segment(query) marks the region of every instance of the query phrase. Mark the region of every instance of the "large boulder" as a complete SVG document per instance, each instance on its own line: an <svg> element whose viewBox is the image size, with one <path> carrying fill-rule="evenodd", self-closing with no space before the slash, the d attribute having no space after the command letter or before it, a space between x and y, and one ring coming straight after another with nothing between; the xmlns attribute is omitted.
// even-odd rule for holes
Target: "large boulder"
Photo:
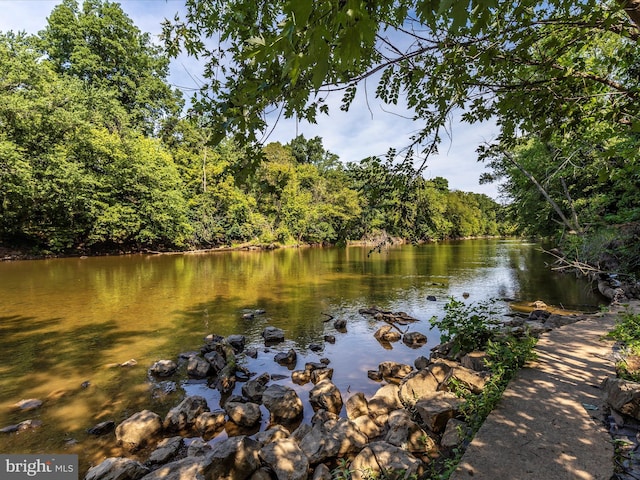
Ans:
<svg viewBox="0 0 640 480"><path fill-rule="evenodd" d="M403 407L398 394L399 390L397 385L389 384L390 385L385 385L379 388L375 394L368 401L369 414L375 417L386 415L395 410Z"/></svg>
<svg viewBox="0 0 640 480"><path fill-rule="evenodd" d="M319 421L315 423L309 432L304 436L300 442L300 447L307 457L311 465L318 464L328 459L343 457L360 451L368 443L368 438L358 429L354 423L347 419L342 418L328 420L323 422Z"/></svg>
<svg viewBox="0 0 640 480"><path fill-rule="evenodd" d="M404 378L412 372L413 368L411 365L404 364L391 361L386 361L379 364L378 371L381 377L385 380L390 383L394 383L398 384Z"/></svg>
<svg viewBox="0 0 640 480"><path fill-rule="evenodd" d="M441 447L446 448L454 448L461 444L464 440L471 432L467 422L453 418L447 422L445 430L441 438L440 443Z"/></svg>
<svg viewBox="0 0 640 480"><path fill-rule="evenodd" d="M346 400L346 412L349 419L353 420L363 415L368 415L369 411L368 402L363 392L356 392Z"/></svg>
<svg viewBox="0 0 640 480"><path fill-rule="evenodd" d="M389 477L392 478L412 478L421 475L424 471L424 464L408 452L398 447L385 442L373 442L361 451L354 459L351 464L350 469L352 473L352 480L365 480L371 478L376 478L382 474L401 474L401 477Z"/></svg>
<svg viewBox="0 0 640 480"><path fill-rule="evenodd" d="M170 360L159 360L154 363L149 369L149 373L156 376L164 377L172 375L177 369L178 365L174 361Z"/></svg>
<svg viewBox="0 0 640 480"><path fill-rule="evenodd" d="M205 458L206 464L204 470L204 476L205 480L241 480L249 478L260 466L260 462L258 454L259 450L259 445L252 439L245 436L235 436L216 444L211 452L207 454Z"/></svg>
<svg viewBox="0 0 640 480"><path fill-rule="evenodd" d="M219 352L214 350L214 351L209 352L204 355L204 359L209 362L212 372L216 374L223 370L226 365L226 360L223 354Z"/></svg>
<svg viewBox="0 0 640 480"><path fill-rule="evenodd" d="M442 431L446 426L448 421L459 413L460 408L464 404L464 400L457 397L453 393L439 391L424 396L412 406L417 415L421 418L423 423L432 431L437 433Z"/></svg>
<svg viewBox="0 0 640 480"><path fill-rule="evenodd" d="M269 386L263 393L262 400L264 405L270 412L271 423L282 424L286 426L299 420L303 412L303 404L297 393L292 388L277 384Z"/></svg>
<svg viewBox="0 0 640 480"><path fill-rule="evenodd" d="M273 344L283 342L285 338L285 335L283 330L273 326L269 326L264 329L262 333L262 337L264 338L265 344Z"/></svg>
<svg viewBox="0 0 640 480"><path fill-rule="evenodd" d="M343 400L340 391L336 385L329 380L323 380L314 386L309 393L309 401L315 412L321 409L335 414L339 414L343 406Z"/></svg>
<svg viewBox="0 0 640 480"><path fill-rule="evenodd" d="M261 448L270 443L283 439L290 437L290 432L281 425L275 425L275 426L266 430L257 433L253 436L254 440L258 443L260 448Z"/></svg>
<svg viewBox="0 0 640 480"><path fill-rule="evenodd" d="M352 420L359 430L371 441L374 439L379 437L384 434L386 430L383 422L382 425L375 422L370 416L365 414L358 417Z"/></svg>
<svg viewBox="0 0 640 480"><path fill-rule="evenodd" d="M378 341L385 342L394 342L400 340L402 335L397 331L392 329L392 325L384 325L377 330L374 334L374 339L375 337Z"/></svg>
<svg viewBox="0 0 640 480"><path fill-rule="evenodd" d="M267 387L267 385L270 380L270 376L268 373L264 373L259 376L246 382L241 389L243 396L252 402L259 403L262 401L262 396Z"/></svg>
<svg viewBox="0 0 640 480"><path fill-rule="evenodd" d="M174 459L184 444L183 438L179 436L176 436L165 439L158 443L156 448L149 457L147 463L152 465L157 464L164 464Z"/></svg>
<svg viewBox="0 0 640 480"><path fill-rule="evenodd" d="M244 349L246 341L246 337L244 335L236 334L235 335L231 335L226 338L226 340L233 348L237 353L242 352Z"/></svg>
<svg viewBox="0 0 640 480"><path fill-rule="evenodd" d="M199 356L193 356L189 358L187 365L187 373L190 377L197 378L206 378L211 370L211 364L205 359Z"/></svg>
<svg viewBox="0 0 640 480"><path fill-rule="evenodd" d="M260 405L253 403L227 402L224 407L230 419L239 426L250 427L254 426L261 420L261 414Z"/></svg>
<svg viewBox="0 0 640 480"><path fill-rule="evenodd" d="M419 332L409 332L404 334L402 339L405 344L411 348L418 348L424 346L428 341L427 337L423 334Z"/></svg>
<svg viewBox="0 0 640 480"><path fill-rule="evenodd" d="M163 428L161 419L159 415L149 410L144 410L134 414L125 420L116 427L115 431L117 442L130 450L135 450L144 446L148 443L155 440Z"/></svg>
<svg viewBox="0 0 640 480"><path fill-rule="evenodd" d="M418 400L439 390L444 383L450 378L452 368L445 364L430 364L427 368L414 372L403 379L400 385L399 392L399 396L402 402L406 405L412 405Z"/></svg>
<svg viewBox="0 0 640 480"><path fill-rule="evenodd" d="M402 408L391 413L388 420L389 430L384 439L388 443L404 449L412 453L429 453L437 450L437 446L434 440L418 425L412 420L409 412Z"/></svg>
<svg viewBox="0 0 640 480"><path fill-rule="evenodd" d="M297 354L294 349L290 349L289 351L285 352L279 352L274 356L274 360L281 365L291 367L295 367L297 360Z"/></svg>
<svg viewBox="0 0 640 480"><path fill-rule="evenodd" d="M333 376L334 370L333 368L317 368L310 371L310 379L312 383L317 384L324 380L331 380Z"/></svg>
<svg viewBox="0 0 640 480"><path fill-rule="evenodd" d="M602 383L602 388L605 393L607 403L614 409L621 413L636 419L640 420L640 383L627 381L619 378L607 377Z"/></svg>
<svg viewBox="0 0 640 480"><path fill-rule="evenodd" d="M206 464L203 458L199 457L187 457L164 465L143 477L143 480L206 480L204 473Z"/></svg>
<svg viewBox="0 0 640 480"><path fill-rule="evenodd" d="M150 470L137 461L122 457L112 457L106 459L98 465L89 469L85 476L85 480L138 480L145 476Z"/></svg>
<svg viewBox="0 0 640 480"><path fill-rule="evenodd" d="M197 433L201 435L204 439L208 439L212 438L216 435L223 429L226 422L225 411L218 410L213 412L203 412L195 419L194 427Z"/></svg>
<svg viewBox="0 0 640 480"><path fill-rule="evenodd" d="M259 452L259 456L262 461L271 467L275 473L278 480L304 480L308 479L309 461L307 457L298 445L293 439L287 438L273 441L264 446Z"/></svg>
<svg viewBox="0 0 640 480"><path fill-rule="evenodd" d="M200 396L188 396L179 404L168 412L164 421L164 428L169 431L180 431L187 430L193 427L198 417L203 413L209 411L209 407L205 398Z"/></svg>

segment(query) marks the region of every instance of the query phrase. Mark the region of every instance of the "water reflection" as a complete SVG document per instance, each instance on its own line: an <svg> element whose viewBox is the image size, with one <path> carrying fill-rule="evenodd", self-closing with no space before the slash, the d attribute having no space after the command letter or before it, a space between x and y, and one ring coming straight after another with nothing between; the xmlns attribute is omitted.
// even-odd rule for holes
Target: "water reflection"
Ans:
<svg viewBox="0 0 640 480"><path fill-rule="evenodd" d="M544 258L537 245L509 240L480 240L429 245L394 247L370 255L368 247L287 249L267 252L238 252L153 256L134 256L13 262L0 264L0 334L3 342L0 366L0 427L30 418L40 418L44 425L38 430L0 436L1 453L55 452L80 453L83 465L114 452L110 441L91 438L84 431L97 422L112 419L118 422L141 408L150 408L163 415L185 391L207 395L212 409L219 407L219 394L202 383L189 382L167 396L153 397L148 391L146 368L158 358L175 358L178 352L197 349L207 333L226 335L238 333L246 334L248 346L259 346L259 358L242 360L253 373L271 372L287 376L279 382L294 387L305 400L311 387L292 384L289 370L273 362L275 353L293 348L299 352L298 368L322 357L330 358L335 382L345 395L358 391L372 393L379 386L365 375L385 359L409 363L438 343L438 332L429 331L429 317L440 315L449 295L458 298L468 292L470 302L494 297L532 301L538 299L569 308L596 308L599 301L588 284L566 275L554 274L544 267ZM386 349L373 338L378 322L358 313L358 309L373 305L406 313L421 320L408 328L428 335L429 345L415 351L398 341ZM285 330L287 341L266 351L259 333L269 324ZM22 398L40 398L46 401L41 409L26 414L10 407ZM347 320L347 333L336 332L331 322L324 322L330 316ZM264 309L267 313L251 319L242 318L243 309ZM134 368L109 367L135 358L139 364ZM322 343L325 349L317 353L308 352L309 343ZM336 344L323 343L326 333L336 335ZM89 380L89 388L80 385Z"/></svg>

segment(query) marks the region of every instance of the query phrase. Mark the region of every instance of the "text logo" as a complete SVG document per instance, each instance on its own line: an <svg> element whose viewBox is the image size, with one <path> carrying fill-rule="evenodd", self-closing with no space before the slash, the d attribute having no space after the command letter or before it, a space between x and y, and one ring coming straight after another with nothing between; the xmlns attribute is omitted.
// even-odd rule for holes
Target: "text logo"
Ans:
<svg viewBox="0 0 640 480"><path fill-rule="evenodd" d="M78 480L78 455L40 454L30 454L26 455L14 454L12 455L0 455L0 478L3 480L28 480L32 479L43 480Z"/></svg>

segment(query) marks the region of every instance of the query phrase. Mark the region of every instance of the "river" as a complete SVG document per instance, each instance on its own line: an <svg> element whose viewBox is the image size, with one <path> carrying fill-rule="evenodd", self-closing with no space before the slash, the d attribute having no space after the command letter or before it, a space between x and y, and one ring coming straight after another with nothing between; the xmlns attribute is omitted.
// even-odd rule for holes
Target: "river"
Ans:
<svg viewBox="0 0 640 480"><path fill-rule="evenodd" d="M294 348L299 354L298 369L306 362L328 357L334 370L334 381L345 397L359 390L371 395L380 385L367 378L367 371L386 359L410 364L440 342L438 332L430 329L429 318L442 315L448 297L474 302L495 298L511 298L525 303L537 300L567 309L596 310L603 301L584 280L550 271L538 244L516 240L485 239L412 246L395 246L373 253L366 247L281 249L273 251L241 251L191 254L52 259L0 263L0 427L31 419L42 420L41 428L10 434L0 434L0 453L78 453L82 468L118 453L113 434L98 439L86 433L86 429L103 420L120 421L144 407L163 415L186 393L206 396L212 410L219 407L220 395L203 382L178 380L175 394L153 395L146 371L156 359L176 359L179 352L199 349L206 334L246 334L248 346L259 347L258 359L240 358L250 371L286 375L280 382L295 387L304 401L310 387L291 384L288 369L273 362L274 353ZM416 351L399 342L387 350L372 337L380 325L357 310L373 305L406 313L420 320L407 328L427 334L429 343ZM266 350L259 333L269 324L286 330L286 342ZM31 412L21 412L12 407L19 399L43 399L43 406ZM336 332L328 316L347 319L347 333ZM252 319L243 318L244 311L262 309L267 312ZM323 344L323 350L314 354L307 349L311 342ZM336 344L323 343L324 334L336 335ZM132 367L113 367L131 359L138 363ZM307 403L305 416L312 414Z"/></svg>

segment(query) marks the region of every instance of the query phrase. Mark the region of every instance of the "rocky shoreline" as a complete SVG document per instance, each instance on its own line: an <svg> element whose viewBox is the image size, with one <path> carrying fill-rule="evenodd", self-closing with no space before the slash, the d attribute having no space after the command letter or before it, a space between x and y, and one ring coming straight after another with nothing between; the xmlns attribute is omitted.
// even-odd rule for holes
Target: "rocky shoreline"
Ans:
<svg viewBox="0 0 640 480"><path fill-rule="evenodd" d="M109 458L88 470L85 480L111 480L246 479L257 480L273 478L293 480L347 478L363 480L374 474L400 472L407 478L433 470L469 439L469 429L462 417L463 401L451 392L451 383L461 386L479 395L489 379L482 352L473 352L460 358L452 357L446 345L437 346L428 358L418 355L413 365L385 361L367 376L384 384L368 399L363 392L341 392L332 382L333 370L328 359L306 363L303 368L290 372L293 383L313 385L305 399L267 373L259 374L243 370L242 355L252 356L260 354L255 348L246 348L243 335L231 335L225 338L213 334L208 336L198 351L182 353L175 360L158 360L149 369L149 379L158 384L170 379L176 381L183 370L189 378L207 379L208 385L221 391L220 408L211 410L202 396L187 396L163 418L148 410L137 412L110 430L115 432L115 441L131 456ZM379 342L403 341L410 345L421 346L427 341L416 332L403 332L396 326L412 324L415 319L401 312L388 312L374 307L360 311L382 323L375 335ZM587 316L550 314L539 304L529 315L510 319L504 326L510 330L541 332L582 319ZM262 333L266 347L284 341L284 331L268 326ZM297 357L295 350L276 354L273 361L295 368ZM313 408L311 422L302 422L304 408ZM242 382L241 395L231 395L237 381ZM263 415L268 415L268 427L259 431ZM338 333L344 326L339 318L333 322ZM238 434L224 438L224 431Z"/></svg>
<svg viewBox="0 0 640 480"><path fill-rule="evenodd" d="M439 472L455 452L465 448L470 440L470 427L464 422L464 401L452 393L452 384L479 395L491 377L485 366L485 353L477 351L460 357L452 354L447 343L433 348L429 358L418 355L412 365L386 361L366 375L382 384L373 395L339 390L332 381L333 369L329 358L306 363L297 370L298 356L294 349L277 353L269 348L285 341L285 331L268 325L263 331L264 348L247 347L243 335L208 335L198 350L180 353L175 359L159 359L148 368L151 390L175 390L177 383L189 380L200 380L220 392L220 408L212 408L203 396L187 395L163 417L150 410L139 411L118 424L113 421L101 422L87 431L93 435L98 435L119 448L123 455L106 459L86 472L85 480L286 479L299 480L346 479L365 480L373 474L402 472L401 478ZM610 407L604 421L618 447L619 479L632 479L640 469L635 453L640 447L637 439L640 431L640 385L611 377L600 386ZM504 320L504 327L512 333L525 332L535 335L599 314L560 314L540 302L533 302L531 312L514 314ZM381 323L374 335L381 344L401 341L417 349L427 342L423 334L409 331L415 319L401 312L391 312L373 307L359 311ZM248 371L243 365L245 357L265 356L272 356L272 361L289 367L291 383L307 386L303 396L281 381L288 377ZM26 421L0 430L8 434L38 427L37 422ZM37 410L42 403L35 398L16 403L16 408L26 411ZM330 318L338 336L346 326L344 320ZM304 409L314 412L309 421L304 421ZM324 342L335 343L335 335L325 335ZM250 311L247 316L262 315L264 311ZM311 344L308 348L322 350L322 345Z"/></svg>

